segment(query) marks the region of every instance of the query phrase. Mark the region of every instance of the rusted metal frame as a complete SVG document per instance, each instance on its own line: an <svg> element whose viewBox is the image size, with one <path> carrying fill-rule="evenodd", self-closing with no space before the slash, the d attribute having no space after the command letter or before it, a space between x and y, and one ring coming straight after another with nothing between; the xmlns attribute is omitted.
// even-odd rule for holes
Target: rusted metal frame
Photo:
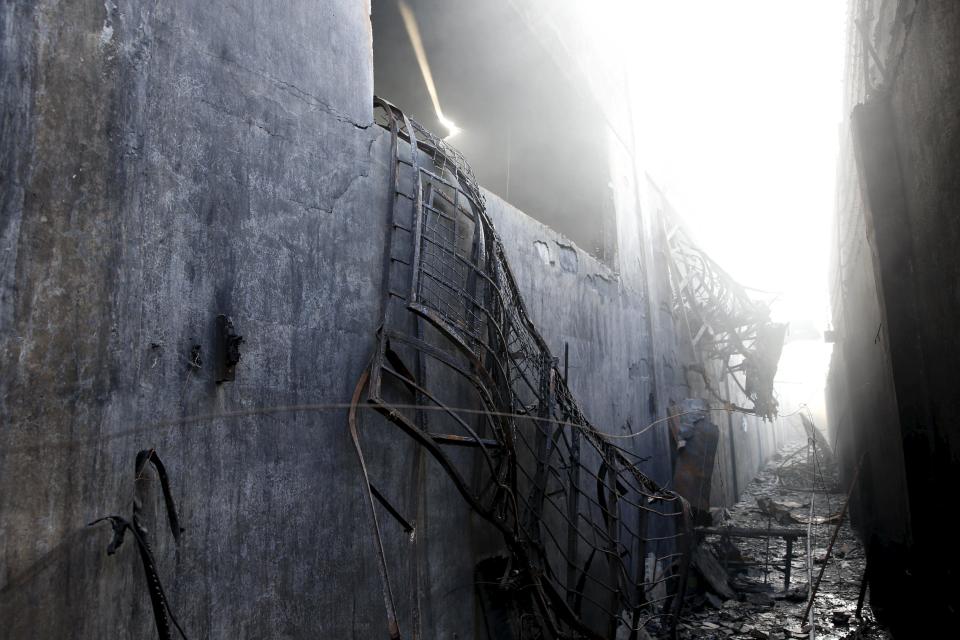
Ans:
<svg viewBox="0 0 960 640"><path fill-rule="evenodd" d="M700 309L698 314L706 327L710 327L705 317L718 313L725 319L727 339L717 335L712 340L719 345L724 342L736 341L741 352L748 353L744 342L755 339L757 328L768 316L763 306L751 300L744 290L707 256L693 246L671 238L670 247L680 258L680 262L686 272L683 282L692 295L691 302Z"/></svg>
<svg viewBox="0 0 960 640"><path fill-rule="evenodd" d="M580 613L568 606L562 594L550 583L544 583L543 588L547 596L555 609L561 613L560 618L576 632L591 640L605 640L602 636L598 634L592 629L585 625L580 618ZM592 598L581 592L577 595L582 599L584 598L598 605Z"/></svg>
<svg viewBox="0 0 960 640"><path fill-rule="evenodd" d="M592 532L603 540L603 545L595 541L591 543L591 546L596 548L598 552L612 558L620 558L624 555L629 555L629 551L623 546L625 553L619 551L620 546L615 550L608 548L611 538L606 520L603 527L592 519L582 518ZM612 590L614 587L606 587Z"/></svg>
<svg viewBox="0 0 960 640"><path fill-rule="evenodd" d="M398 140L400 123L397 118L398 114L405 128L410 129L410 124L406 116L390 103L381 99L377 99L378 103L386 109L391 133L390 205L388 215L383 268L383 284L384 292L381 305L382 331L390 319L390 302L391 292L390 288L393 270L392 266L394 246L392 229L398 226L397 213L397 198L400 193L398 189L400 182L399 173L400 169ZM369 394L379 399L381 383L380 374L381 366L385 357L386 342L380 338L370 370ZM412 156L411 163L414 168L414 177L416 177L416 159ZM416 217L416 211L411 211L411 218ZM408 260L412 263L412 255Z"/></svg>
<svg viewBox="0 0 960 640"><path fill-rule="evenodd" d="M430 434L423 431L410 419L385 403L371 401L372 406L383 416L398 427L428 451L441 466L453 482L456 489L472 508L502 532L511 535L510 529L502 522L495 518L491 517L487 510L474 495L452 461L443 450L441 446L432 439Z"/></svg>
<svg viewBox="0 0 960 640"><path fill-rule="evenodd" d="M683 539L686 543L680 550L680 565L679 569L680 583L672 603L671 614L671 635L674 640L678 638L678 625L681 611L683 606L690 569L693 546L695 542L692 530L692 521L689 504L684 498L679 497L683 514L680 520L683 532Z"/></svg>
<svg viewBox="0 0 960 640"><path fill-rule="evenodd" d="M436 443L434 443L428 434L420 430L415 423L402 414L386 405L372 402L376 410L400 428L428 451L447 473L459 493L477 513L505 535L505 539L522 561L529 562L525 551L506 524L488 512L468 488L465 481L453 463ZM530 577L534 583L542 588L546 583L542 583ZM576 619L572 623L582 624Z"/></svg>
<svg viewBox="0 0 960 640"><path fill-rule="evenodd" d="M469 193L463 186L451 181L446 177L431 170L425 167L421 167L422 173L426 174L428 178L450 188L456 192L462 193L474 209L478 210L482 208L482 202L480 198L479 192L473 193ZM423 142L420 147L426 147L429 143Z"/></svg>
<svg viewBox="0 0 960 640"><path fill-rule="evenodd" d="M453 434L432 434L433 439L440 444L449 446L474 448L479 447L500 448L498 440L485 438L475 438L468 436L461 436Z"/></svg>
<svg viewBox="0 0 960 640"><path fill-rule="evenodd" d="M546 531L559 555L566 560L571 560L564 553L559 542L548 527ZM601 548L597 542L591 541L577 529L579 536L595 551L599 551L605 555L609 552ZM608 591L612 591L615 589L606 583L587 574L583 579L588 579L600 587ZM584 520L592 529L595 535L598 533L606 538L606 532L590 520ZM522 494L518 494L520 499L528 509L530 504L527 499L523 498ZM559 509L555 504L551 504L555 508ZM526 532L526 527L521 528ZM619 553L614 555L619 558ZM552 576L556 574L551 571ZM554 579L558 582L560 580Z"/></svg>
<svg viewBox="0 0 960 640"><path fill-rule="evenodd" d="M442 450L440 446L433 442L430 435L420 430L414 422L388 405L375 401L371 401L372 406L387 419L397 426L416 442L425 448L441 466L450 478L457 490L472 508L483 518L489 522L504 535L505 540L518 556L520 560L525 560L526 554L519 545L509 527L485 508L472 493L468 487L453 463Z"/></svg>
<svg viewBox="0 0 960 640"><path fill-rule="evenodd" d="M559 541L547 527L546 532L553 542L559 554L566 560L575 564L575 558L568 557L562 548ZM589 539L579 530L579 526L569 521L567 522L572 524L577 536L583 539L590 547L599 549L598 543ZM590 527L594 534L599 534L606 537L608 533L602 529L595 523L590 520L584 518L584 522ZM591 576L588 578L609 591L613 588L606 584ZM519 493L519 498L528 509L531 503ZM551 501L551 505L564 517L557 504ZM607 552L600 549L603 553Z"/></svg>
<svg viewBox="0 0 960 640"><path fill-rule="evenodd" d="M437 187L434 194L452 207L455 213L460 213L477 224L481 224L474 210L481 207L460 187L428 169L421 167L421 173L425 175L430 179L431 183L436 182L451 189L455 195L454 199ZM454 216L431 204L427 204L425 208L452 222L457 222ZM462 194L468 206L461 205L458 196Z"/></svg>
<svg viewBox="0 0 960 640"><path fill-rule="evenodd" d="M578 550L579 496L580 452L580 434L578 429L572 427L571 431L569 481L572 490L568 494L567 508L568 512L568 519L576 524L568 530L567 545L567 554L572 560L568 568L567 579L567 603L572 605L573 597L572 587L575 577L575 569Z"/></svg>
<svg viewBox="0 0 960 640"><path fill-rule="evenodd" d="M388 114L391 134L391 155L390 194L385 237L385 243L382 273L381 326L381 331L386 320L390 303L393 242L393 230L396 225L396 201L397 187L399 183L399 165L397 161L398 150L397 141L397 124L391 105L375 97L375 100L383 103ZM384 355L383 351L386 345L382 338L378 338L370 384L370 389L379 396L380 383L379 370L377 363L382 361Z"/></svg>
<svg viewBox="0 0 960 640"><path fill-rule="evenodd" d="M483 295L478 296L478 288L482 288L482 279L478 279L478 275L486 264L486 232L484 226L474 213L472 217L474 224L474 234L471 259L475 265L469 270L468 275L467 289L468 299L475 300ZM473 333L479 334L481 328L475 325L479 323L479 318L474 318L474 327L471 327ZM457 190L458 198L461 192ZM484 307L478 303L478 306Z"/></svg>
<svg viewBox="0 0 960 640"><path fill-rule="evenodd" d="M801 537L806 537L807 533L805 529L765 528L725 527L696 527L695 532L699 535L717 535L725 537L746 538L762 538L777 537L785 539L795 539Z"/></svg>
<svg viewBox="0 0 960 640"><path fill-rule="evenodd" d="M636 501L621 497L621 499L632 507L652 513L656 515L669 517L679 515L679 513L665 513ZM653 499L660 499L654 495L648 495L639 490L635 487L629 487L641 496ZM598 474L590 469L588 466L582 466L588 475L595 479L598 479ZM585 492L580 492L589 499L592 499L589 494Z"/></svg>
<svg viewBox="0 0 960 640"><path fill-rule="evenodd" d="M668 613L652 613L641 619L640 616L644 609L648 609L658 603L663 602L669 599L669 595L664 597L647 601L644 605L634 608L634 621L632 624L622 614L608 610L605 605L591 596L587 595L586 591L575 591L576 595L579 599L576 604L576 611L582 611L582 601L585 600L597 607L600 611L614 617L617 621L621 622L630 629L633 634L629 637L636 638L635 633L648 622L654 618L671 616L674 614ZM598 637L595 633L590 637Z"/></svg>
<svg viewBox="0 0 960 640"><path fill-rule="evenodd" d="M448 322L446 318L433 311L431 307L418 303L410 306L411 309L426 316L433 321L441 322L446 328L445 332L456 342L462 346L467 347L468 351L475 356L478 356L469 345L469 341L460 332L460 330L454 327ZM472 336L480 346L492 354L503 369L502 373L505 377L509 378L497 354L492 352L491 347L477 336ZM493 318L489 310L484 305L478 305L478 308L488 317L488 321L493 324L495 329L500 332L501 328L496 318ZM506 337L501 335L501 339L506 343Z"/></svg>
<svg viewBox="0 0 960 640"><path fill-rule="evenodd" d="M537 580L532 580L535 587L533 600L539 615L534 614L537 621L537 626L541 628L546 627L548 637L555 638L560 638L562 633L554 612L550 609L548 601L549 597L547 588L548 584L541 583Z"/></svg>
<svg viewBox="0 0 960 640"><path fill-rule="evenodd" d="M586 582L589 576L590 568L598 550L598 546L591 546L591 550L580 573L580 577L574 589L575 597L572 609L578 617L582 612L582 602L585 596Z"/></svg>
<svg viewBox="0 0 960 640"><path fill-rule="evenodd" d="M644 537L647 542L669 541L673 540L674 541L687 534L681 532L679 533L672 534L670 535L662 536ZM666 518L667 519L674 519L677 517L673 515ZM669 553L668 556L663 557L669 557Z"/></svg>
<svg viewBox="0 0 960 640"><path fill-rule="evenodd" d="M662 516L661 512L625 498L621 497L626 503L635 508L649 511ZM605 516L610 514L603 505L593 499L590 494L581 490L577 490L585 497L604 511ZM598 475L585 465L580 467L589 475L596 480L601 481ZM519 433L520 438L529 452L535 453L530 444L522 433ZM531 483L534 479L526 471L523 472Z"/></svg>
<svg viewBox="0 0 960 640"><path fill-rule="evenodd" d="M420 267L423 232L423 186L420 166L418 156L418 146L415 132L409 127L408 132L411 151L411 163L412 161L414 199L413 204L413 229L412 244L413 249L410 290L407 299L411 305L419 301L418 287L420 283L419 271Z"/></svg>
<svg viewBox="0 0 960 640"><path fill-rule="evenodd" d="M632 457L643 463L647 459L606 440L603 433L597 430L574 408L560 403L562 411L566 416L564 424L569 425L578 438L578 445L580 433L588 433L587 440L599 454L601 450L600 441L622 456L622 461L625 467L632 468L636 465L626 457ZM558 393L558 399L564 399L563 395ZM643 490L637 489L637 493L644 494ZM565 388L561 390L568 394L570 393ZM598 435L600 440L595 439Z"/></svg>
<svg viewBox="0 0 960 640"><path fill-rule="evenodd" d="M143 498L140 494L140 484L145 466L148 461L153 465L160 481L161 489L163 495L169 526L175 542L179 543L180 537L184 530L180 525L168 475L164 465L154 448L139 451L136 456L135 463L135 496L132 512L132 523L143 537L144 541L148 540L145 527L143 527L140 520Z"/></svg>
<svg viewBox="0 0 960 640"><path fill-rule="evenodd" d="M489 278L480 272L472 261L455 252L448 252L445 247L432 238L425 237L423 241L434 245L446 255L454 260L462 263L468 269L468 277L471 272L474 277L480 277L488 281ZM455 287L447 280L443 278L442 283L449 288L454 289L457 297L464 297L472 302L479 308L485 308L477 299L474 292L459 290ZM442 274L429 274L439 280Z"/></svg>
<svg viewBox="0 0 960 640"><path fill-rule="evenodd" d="M459 298L466 304L472 304L478 309L485 312L486 310L472 297L462 292L455 284L450 282L440 274L432 273L424 269L421 272L425 278L429 279L444 287ZM461 333L477 342L481 342L481 338L475 329L468 326L463 330L458 329L458 333ZM471 320L465 315L464 320L464 324L476 324L476 322ZM415 304L423 307L430 308L427 303L422 300ZM426 240L425 243L434 243L434 240ZM475 316L479 314L474 313Z"/></svg>
<svg viewBox="0 0 960 640"><path fill-rule="evenodd" d="M494 352L487 344L481 343L484 347L497 363L505 380L510 380L508 373L511 368L519 373L524 382L531 391L537 388L522 369L514 365L505 364L500 362L499 355ZM498 323L492 321L491 326L497 333L505 345L509 344L506 337L503 333L503 327Z"/></svg>
<svg viewBox="0 0 960 640"><path fill-rule="evenodd" d="M439 349L420 339L391 330L386 334L392 339L405 343L414 348L423 352L458 373L474 386L489 407L496 406L483 383L478 376L471 372L466 370L446 352ZM474 367L478 372L483 373L489 378L486 368L478 364L477 359L468 351L467 356Z"/></svg>
<svg viewBox="0 0 960 640"><path fill-rule="evenodd" d="M420 340L417 340L416 348L425 352L464 375L467 381L471 383L480 394L481 400L488 409L495 412L497 405L493 398L489 396L488 391L475 375L467 374L445 354ZM454 339L455 343L461 348L473 364L475 370L490 377L484 366L480 364L480 360L474 352L461 343ZM444 334L452 338L447 331L447 324L434 325ZM510 424L509 418L499 415L497 417L506 424ZM432 321L436 319L429 313L426 318ZM416 307L410 308L419 313L420 309ZM400 338L409 342L408 338Z"/></svg>
<svg viewBox="0 0 960 640"><path fill-rule="evenodd" d="M577 493L584 495L592 505L596 506L601 510L603 517L611 516L612 514L606 506L596 501L589 493L585 492L581 489L577 489ZM638 534L626 525L622 525L632 537L639 537ZM560 507L552 500L552 496L547 496L554 508L560 511ZM576 522L576 520L572 520L561 512L562 516L566 522L571 523ZM532 482L532 479L526 471L522 470L527 479ZM592 526L598 526L588 520L587 522ZM555 472L556 476L559 476L559 472ZM597 531L604 531L598 528Z"/></svg>
<svg viewBox="0 0 960 640"><path fill-rule="evenodd" d="M654 482L643 474L618 451L614 450L612 455L616 456L620 463L637 482L637 486L628 486L640 495L648 499L661 501L667 503L677 501L679 496L671 492L665 492ZM670 516L676 516L680 513L665 513L641 504L631 501L627 501L630 505L640 509L645 509L657 515ZM591 442L597 451L602 451L599 443ZM592 436L597 432L584 430L585 435ZM596 477L588 468L584 467L588 473ZM591 441L590 437L586 440Z"/></svg>
<svg viewBox="0 0 960 640"><path fill-rule="evenodd" d="M415 568L411 576L412 622L414 639L418 640L421 633L421 620L422 614L420 606L424 588L421 571L425 560L424 542L421 536L416 536L412 539L414 546L414 560ZM425 411L419 407L424 403L424 395L419 389L425 388L428 383L426 375L426 365L423 352L415 349L415 386L420 388L413 393L418 407L415 413L416 424L425 432L429 432L429 422ZM415 458L414 475L411 485L414 495L417 522L424 518L425 464L423 449L417 448ZM422 184L420 180L419 163L415 135L411 129L410 138L412 142L410 155L414 194L411 215L414 234L422 214L415 205L418 197L422 199ZM424 339L422 321L417 315L409 319L413 323L415 336L419 341ZM410 257L411 278L415 278L416 251ZM405 122L408 129L410 124Z"/></svg>
<svg viewBox="0 0 960 640"><path fill-rule="evenodd" d="M646 554L647 542L646 538L648 514L646 510L637 509L637 527L638 535L636 539L636 547L634 551L634 561L635 587L633 616L631 625L632 629L630 640L637 640L637 631L641 623L640 618L642 610L647 605L646 590L644 586L646 579Z"/></svg>
<svg viewBox="0 0 960 640"><path fill-rule="evenodd" d="M465 380L471 384L481 397L481 402L487 407L493 407L497 406L487 389L476 375L463 369L449 354L421 340L404 335L394 331L389 331L387 335L392 339L404 342L416 349L426 354L460 374ZM497 427L498 423L507 419L503 416L486 413L484 415L488 423L496 427L496 432L501 433L505 427L501 426ZM484 367L479 367L478 371L485 372Z"/></svg>
<svg viewBox="0 0 960 640"><path fill-rule="evenodd" d="M531 521L529 526L533 529L536 543L541 541L539 531L542 518L542 503L545 498L547 477L546 468L549 464L548 442L550 438L542 421L535 421L535 441L533 453L535 457L537 466L532 481L530 500L532 506L530 511L527 515ZM552 417L551 397L552 373L545 354L541 354L540 369L540 391L538 401L538 417L543 418Z"/></svg>
<svg viewBox="0 0 960 640"><path fill-rule="evenodd" d="M398 370L403 372L405 377L402 381L409 392L417 401L413 403L418 406L421 402L416 398L417 394L416 380L419 378L414 373L410 372L408 368L399 355L388 342L385 351L385 356L386 362L392 365ZM387 368L387 364L382 364L381 370Z"/></svg>
<svg viewBox="0 0 960 640"><path fill-rule="evenodd" d="M678 495L664 490L652 480L637 469L636 465L630 462L623 449L609 442L607 446L612 451L612 455L616 457L626 470L627 474L619 476L626 481L631 477L636 481L637 485L627 485L640 495L651 500L656 500L668 502L678 499ZM631 455L636 455L631 452L625 452ZM602 439L601 442L607 442ZM599 445L593 445L599 448Z"/></svg>
<svg viewBox="0 0 960 640"><path fill-rule="evenodd" d="M610 484L609 489L610 493L611 513L609 518L605 518L607 526L610 548L608 554L608 567L610 584L614 586L610 601L610 608L614 613L609 621L608 634L612 638L616 635L622 592L620 588L620 569L625 568L619 553L620 539L620 513L618 497L619 493L617 479L618 470L616 466L616 459L614 458L602 468L609 466L610 474ZM604 482L602 489L605 494L608 488ZM597 491L601 489L600 484Z"/></svg>
<svg viewBox="0 0 960 640"><path fill-rule="evenodd" d="M626 457L641 458L636 454L621 447L606 439L605 434L597 429L580 413L581 427L581 432L586 440L602 458L604 448L612 451L612 455L618 456L626 469L640 484L640 488L636 489L637 493L650 497L657 497L663 495L663 490L660 486L637 469L635 464ZM646 457L639 460L644 463Z"/></svg>
<svg viewBox="0 0 960 640"><path fill-rule="evenodd" d="M859 475L866 452L865 450L859 460L849 487L840 516L835 527L826 551L824 561L819 570L816 580L812 586L809 598L802 619L807 619L810 613L812 607L824 573L829 562L833 549L835 543L847 513L850 501L853 491L856 486Z"/></svg>
<svg viewBox="0 0 960 640"><path fill-rule="evenodd" d="M472 201L478 204L483 200L474 177L467 174L459 167L454 164L453 172L458 180L462 180L467 186L472 193L467 193L467 189L464 189L465 195ZM432 146L434 141L426 140L417 140L416 135L411 131L407 133L400 131L399 138L411 144L411 147L415 145L418 149L431 155L436 148ZM436 179L454 188L461 188L441 176L435 174L427 169L423 169L423 171L430 174L432 178ZM417 127L423 134L427 131L418 125ZM410 142L412 137L414 142Z"/></svg>
<svg viewBox="0 0 960 640"><path fill-rule="evenodd" d="M407 521L398 510L379 490L372 482L369 484L371 493L380 503L394 518L401 526L406 533L410 533L414 530L414 526Z"/></svg>
<svg viewBox="0 0 960 640"><path fill-rule="evenodd" d="M462 418L455 414L455 409L449 407L439 400L428 391L402 374L390 368L385 366L383 370L415 388L416 392L432 402L457 422L469 435L470 443L480 448L491 472L495 472L495 466L488 447L493 446L499 447L499 442L489 446ZM442 439L449 439L453 436L434 436L434 440L441 443L450 444L454 440L444 441ZM465 445L461 442L457 444Z"/></svg>
<svg viewBox="0 0 960 640"><path fill-rule="evenodd" d="M447 337L468 353L474 358L478 357L470 345L468 338L463 335L459 329L451 324L448 320L432 307L420 302L408 304L408 308L435 324Z"/></svg>
<svg viewBox="0 0 960 640"><path fill-rule="evenodd" d="M418 229L422 234L423 213L423 189L418 152L415 135L411 128L410 134L411 160L414 183L414 198L412 210L414 232L413 241L414 251L411 257L410 276L414 287L418 276L418 257L417 252L421 247L416 236ZM424 587L422 583L421 569L425 561L424 541L419 537L414 539L416 571L412 577L415 595L413 608L414 622L414 635L419 637L421 630L421 615L420 604ZM415 397L418 405L424 403L424 397L436 402L435 398L426 392L426 365L423 351L415 348L417 373L417 381L409 381L417 390ZM424 517L425 464L423 448L417 448L417 474L414 483L416 489L417 511L418 520ZM416 425L425 432L429 432L428 423L425 411L418 408L416 414ZM415 329L415 338L419 341L424 342L422 319L413 313L412 318ZM497 474L486 448L483 448L483 453L491 469L491 476L495 478ZM466 427L469 434L476 435L459 416L453 416ZM436 190L430 188L430 203Z"/></svg>
<svg viewBox="0 0 960 640"><path fill-rule="evenodd" d="M351 438L357 455L366 489L365 494L367 498L368 513L373 528L378 570L381 580L382 594L386 611L388 631L391 640L399 640L401 636L389 575L375 503L375 499L360 441L356 418L361 396L365 387L370 379L370 367L362 372L354 391L348 415L348 421Z"/></svg>
<svg viewBox="0 0 960 640"><path fill-rule="evenodd" d="M502 244L498 236L494 232L493 236L494 246L494 259L499 261L502 274L507 282L511 297L511 303L523 324L528 333L542 352L550 353L546 343L529 320L529 316L522 298L519 294L519 289L505 256ZM483 216L484 222L492 231L493 227L485 212L479 211L479 215Z"/></svg>
<svg viewBox="0 0 960 640"><path fill-rule="evenodd" d="M620 551L620 539L619 534L621 523L619 511L619 486L617 480L617 467L605 461L598 472L597 485L597 495L606 529L605 536L609 548L600 550L608 559L609 580L612 585L611 604L611 610L619 611L619 602L623 596L620 586L621 573L630 583L629 574ZM607 493L609 489L613 506L611 510L608 506ZM629 556L629 550L624 545L624 553ZM610 636L616 631L614 626ZM589 524L596 526L593 522Z"/></svg>
<svg viewBox="0 0 960 640"><path fill-rule="evenodd" d="M514 311L521 321L521 324L525 324L522 321L527 320L525 310L522 305L522 298L518 298L516 294L515 283L511 282L512 278L512 273L509 272L509 269L506 265L494 264L494 268L500 267L504 272L505 280L514 286L510 288L514 290L511 291L512 297L513 298L511 301L516 307ZM530 338L536 343L541 343L536 345L542 349L546 346L542 344L542 338L537 334L535 330L530 330L533 328L529 326L524 326L528 333ZM521 368L517 369L520 372L521 376L524 375L522 366ZM661 494L660 499L664 499L668 497ZM508 321L513 321L512 317L508 317ZM482 210L479 214L483 215ZM500 248L502 252L502 247L495 247ZM484 277L486 274L481 273ZM653 484L655 487L655 483L650 483ZM495 264L498 261L494 261ZM645 485L647 483L641 483ZM473 273L473 271L470 272Z"/></svg>
<svg viewBox="0 0 960 640"><path fill-rule="evenodd" d="M488 266L492 272L493 278L487 277L487 273L480 273L488 282L485 292L487 298L485 308L488 314L487 329L489 339L482 343L487 347L484 360L478 359L477 368L490 380L490 386L501 398L501 403L495 406L506 407L510 413L520 413L510 376L511 366L510 362L501 360L497 345L506 354L509 342L507 334L513 329L508 321L507 311L502 294L494 278L498 277L501 268L499 263L491 258L492 252L485 252L488 257ZM520 523L520 516L516 497L520 495L517 470L518 465L515 448L516 433L520 432L516 419L504 419L501 434L505 445L511 453L512 464L507 466L507 479L516 512L515 517ZM485 234L485 242L491 244L496 240L495 233ZM496 378L485 361L491 361L500 375Z"/></svg>
<svg viewBox="0 0 960 640"><path fill-rule="evenodd" d="M786 553L784 557L784 591L788 590L791 578L793 553L793 544L796 539L808 535L805 529L785 529L771 528L761 529L755 528L717 527L698 527L694 529L697 536L718 535L724 538L736 537L741 538L761 538L780 537L786 541Z"/></svg>
<svg viewBox="0 0 960 640"><path fill-rule="evenodd" d="M540 572L548 578L558 582L559 579L547 560L545 545L540 541L535 540L532 532L529 528L529 523L525 523L517 520L515 530L515 537L518 542L532 549L542 561L543 567ZM547 533L561 557L566 560L555 537L547 527ZM518 492L517 495L519 501L525 509L530 509L531 506L527 498L524 498L522 492Z"/></svg>
<svg viewBox="0 0 960 640"><path fill-rule="evenodd" d="M602 547L608 535L606 531L590 519L580 516L577 520L582 520L587 526L587 530L593 534L594 539L590 540L580 529L578 524L575 528L577 536L585 542L590 547L592 551L598 551L606 555L607 551ZM565 559L573 562L574 566L579 567L576 563L576 558L568 558L560 545L560 541L550 533L559 554ZM611 591L615 588L602 581L592 576L588 576L589 579L606 590ZM598 536L605 540L597 540Z"/></svg>
<svg viewBox="0 0 960 640"><path fill-rule="evenodd" d="M601 612L605 614L614 621L622 621L625 625L629 625L628 621L624 619L622 614L615 610L608 609L608 605L588 594L585 581L574 591L576 598L575 606L571 609L575 611L577 616L581 616L583 601L586 601L593 605ZM602 638L609 640L615 636L611 635L601 635L591 630L590 637ZM580 576L583 578L588 576L588 571Z"/></svg>

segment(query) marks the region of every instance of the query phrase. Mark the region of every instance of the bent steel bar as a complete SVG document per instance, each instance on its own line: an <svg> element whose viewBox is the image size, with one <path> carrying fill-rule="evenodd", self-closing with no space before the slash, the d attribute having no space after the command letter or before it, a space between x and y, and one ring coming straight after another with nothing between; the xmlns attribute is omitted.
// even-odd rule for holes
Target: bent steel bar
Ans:
<svg viewBox="0 0 960 640"><path fill-rule="evenodd" d="M530 320L502 246L486 210L482 191L460 154L386 101L375 99L376 122L391 132L393 161L383 280L382 323L371 363L359 381L350 413L350 431L363 472L391 638L400 637L399 620L375 504L379 501L413 538L422 534L420 521L407 522L372 484L375 474L363 452L357 408L364 399L437 462L468 506L502 536L510 567L499 586L514 595L514 622L547 638L613 638L624 632L636 638L642 628L674 626L682 596L690 531L687 504L680 496L659 486L637 468L645 459L628 448L617 446L589 423L577 405L548 347ZM412 402L435 406L429 427L420 412L401 409ZM457 406L482 408L480 415L456 410Z"/></svg>
<svg viewBox="0 0 960 640"><path fill-rule="evenodd" d="M180 524L174 502L167 472L159 456L154 449L145 449L137 452L134 477L135 489L131 522L118 515L106 516L93 521L87 526L92 526L104 521L108 522L112 525L113 536L107 548L107 555L113 555L122 544L128 529L134 537L143 567L154 616L155 624L159 640L170 640L172 636L171 622L183 639L187 640L187 636L175 616L169 604L149 542L148 530L143 521L142 506L144 498L143 476L147 461L152 463L160 480L169 525L176 545L184 531Z"/></svg>
<svg viewBox="0 0 960 640"><path fill-rule="evenodd" d="M770 421L777 416L778 406L774 393L774 380L788 325L771 321L770 303L752 296L693 242L678 219L667 217L664 230L668 246L675 304L687 319L692 347L701 351L709 358L721 361L743 393L754 403L751 412ZM701 371L711 392L718 395L711 387L705 371ZM737 375L738 371L743 373L743 383Z"/></svg>

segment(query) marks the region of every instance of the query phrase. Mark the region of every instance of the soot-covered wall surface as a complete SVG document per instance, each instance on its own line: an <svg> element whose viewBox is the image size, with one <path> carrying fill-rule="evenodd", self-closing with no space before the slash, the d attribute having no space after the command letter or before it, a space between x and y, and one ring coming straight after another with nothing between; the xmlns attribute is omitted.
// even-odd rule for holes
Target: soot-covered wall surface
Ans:
<svg viewBox="0 0 960 640"><path fill-rule="evenodd" d="M162 497L150 471L144 517L169 600L189 638L372 638L386 629L360 479L342 408L275 411L276 407L346 403L374 345L379 313L388 194L389 136L372 122L371 32L367 5L351 2L201 3L85 0L7 4L2 6L2 210L0 238L0 611L6 638L152 636L151 602L132 540L108 557L109 526L85 526L104 514L130 516L136 452L154 448L165 462L184 533L175 546L165 524ZM639 210L659 207L647 185L633 186L630 163L613 158L619 247L614 270L489 193L488 203L533 316L557 356L571 343L570 382L585 412L601 428L617 433L641 426L689 393L667 287L653 307L639 257L645 238ZM496 541L472 538L469 511L437 470L427 467L425 511L423 622L426 637L475 637L474 566ZM379 456L392 460L395 475L380 480L412 500L413 447L394 433L381 432ZM218 384L218 315L228 315L242 340L234 380ZM664 426L632 444L651 459L647 471L662 483L670 479L668 440ZM387 553L410 575L407 536L385 530ZM663 252L651 258L665 287ZM651 307L657 318L654 341L648 320ZM400 621L410 629L409 598Z"/></svg>
<svg viewBox="0 0 960 640"><path fill-rule="evenodd" d="M175 550L160 509L147 521L168 595L190 638L370 637L381 625L375 590L359 589L369 574L363 512L351 507L360 497L342 411L259 415L224 419L176 420L258 407L345 401L372 345L379 304L388 143L372 122L369 11L363 2L94 2L4 3L1 9L3 114L0 300L0 614L5 638L151 637L155 632L144 580L131 538L113 558L105 555L109 526L85 527L95 517L116 513L129 517L136 451L154 446L166 463L185 533ZM235 382L215 384L216 315L229 314L242 341ZM191 366L194 345L199 345L202 367Z"/></svg>
<svg viewBox="0 0 960 640"><path fill-rule="evenodd" d="M960 262L957 258L960 142L960 5L946 0L919 1L851 3L847 92L851 113L841 166L833 305L838 338L830 373L830 420L849 478L862 458L853 519L867 542L871 594L874 610L898 633L911 638L953 623L957 614L951 594L938 586L954 579L958 570L949 529L943 526L943 490L955 483L960 458L956 422L960 399L952 382L960 345L956 330ZM920 618L910 615L920 607L929 614Z"/></svg>

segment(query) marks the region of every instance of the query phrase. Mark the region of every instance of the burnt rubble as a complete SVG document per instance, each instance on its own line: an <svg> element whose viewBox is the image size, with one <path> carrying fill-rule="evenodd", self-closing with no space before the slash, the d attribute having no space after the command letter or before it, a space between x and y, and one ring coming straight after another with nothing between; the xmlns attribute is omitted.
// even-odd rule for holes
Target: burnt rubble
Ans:
<svg viewBox="0 0 960 640"><path fill-rule="evenodd" d="M727 509L713 509L714 526L698 528L698 544L694 557L684 612L678 627L679 638L747 640L785 640L790 638L853 639L884 639L892 637L877 624L868 604L862 602L861 588L866 562L863 549L843 511L847 493L837 486L836 470L820 449L801 442L786 445L747 487L741 501ZM814 585L823 567L812 608L813 634L807 609L812 575ZM812 554L807 555L807 536Z"/></svg>

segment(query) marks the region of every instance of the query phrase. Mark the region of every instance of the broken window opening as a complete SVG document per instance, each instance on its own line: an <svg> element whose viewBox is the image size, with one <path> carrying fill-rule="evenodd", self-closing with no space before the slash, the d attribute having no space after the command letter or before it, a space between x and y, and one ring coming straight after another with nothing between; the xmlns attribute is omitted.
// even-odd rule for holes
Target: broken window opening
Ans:
<svg viewBox="0 0 960 640"><path fill-rule="evenodd" d="M467 157L481 185L522 211L559 232L615 270L617 250L616 217L612 192L608 127L600 108L586 90L575 85L508 0L405 0L417 24L442 114L431 98L397 0L373 0L372 7L375 93L395 104L430 131L449 132L449 120L460 130L446 141Z"/></svg>

